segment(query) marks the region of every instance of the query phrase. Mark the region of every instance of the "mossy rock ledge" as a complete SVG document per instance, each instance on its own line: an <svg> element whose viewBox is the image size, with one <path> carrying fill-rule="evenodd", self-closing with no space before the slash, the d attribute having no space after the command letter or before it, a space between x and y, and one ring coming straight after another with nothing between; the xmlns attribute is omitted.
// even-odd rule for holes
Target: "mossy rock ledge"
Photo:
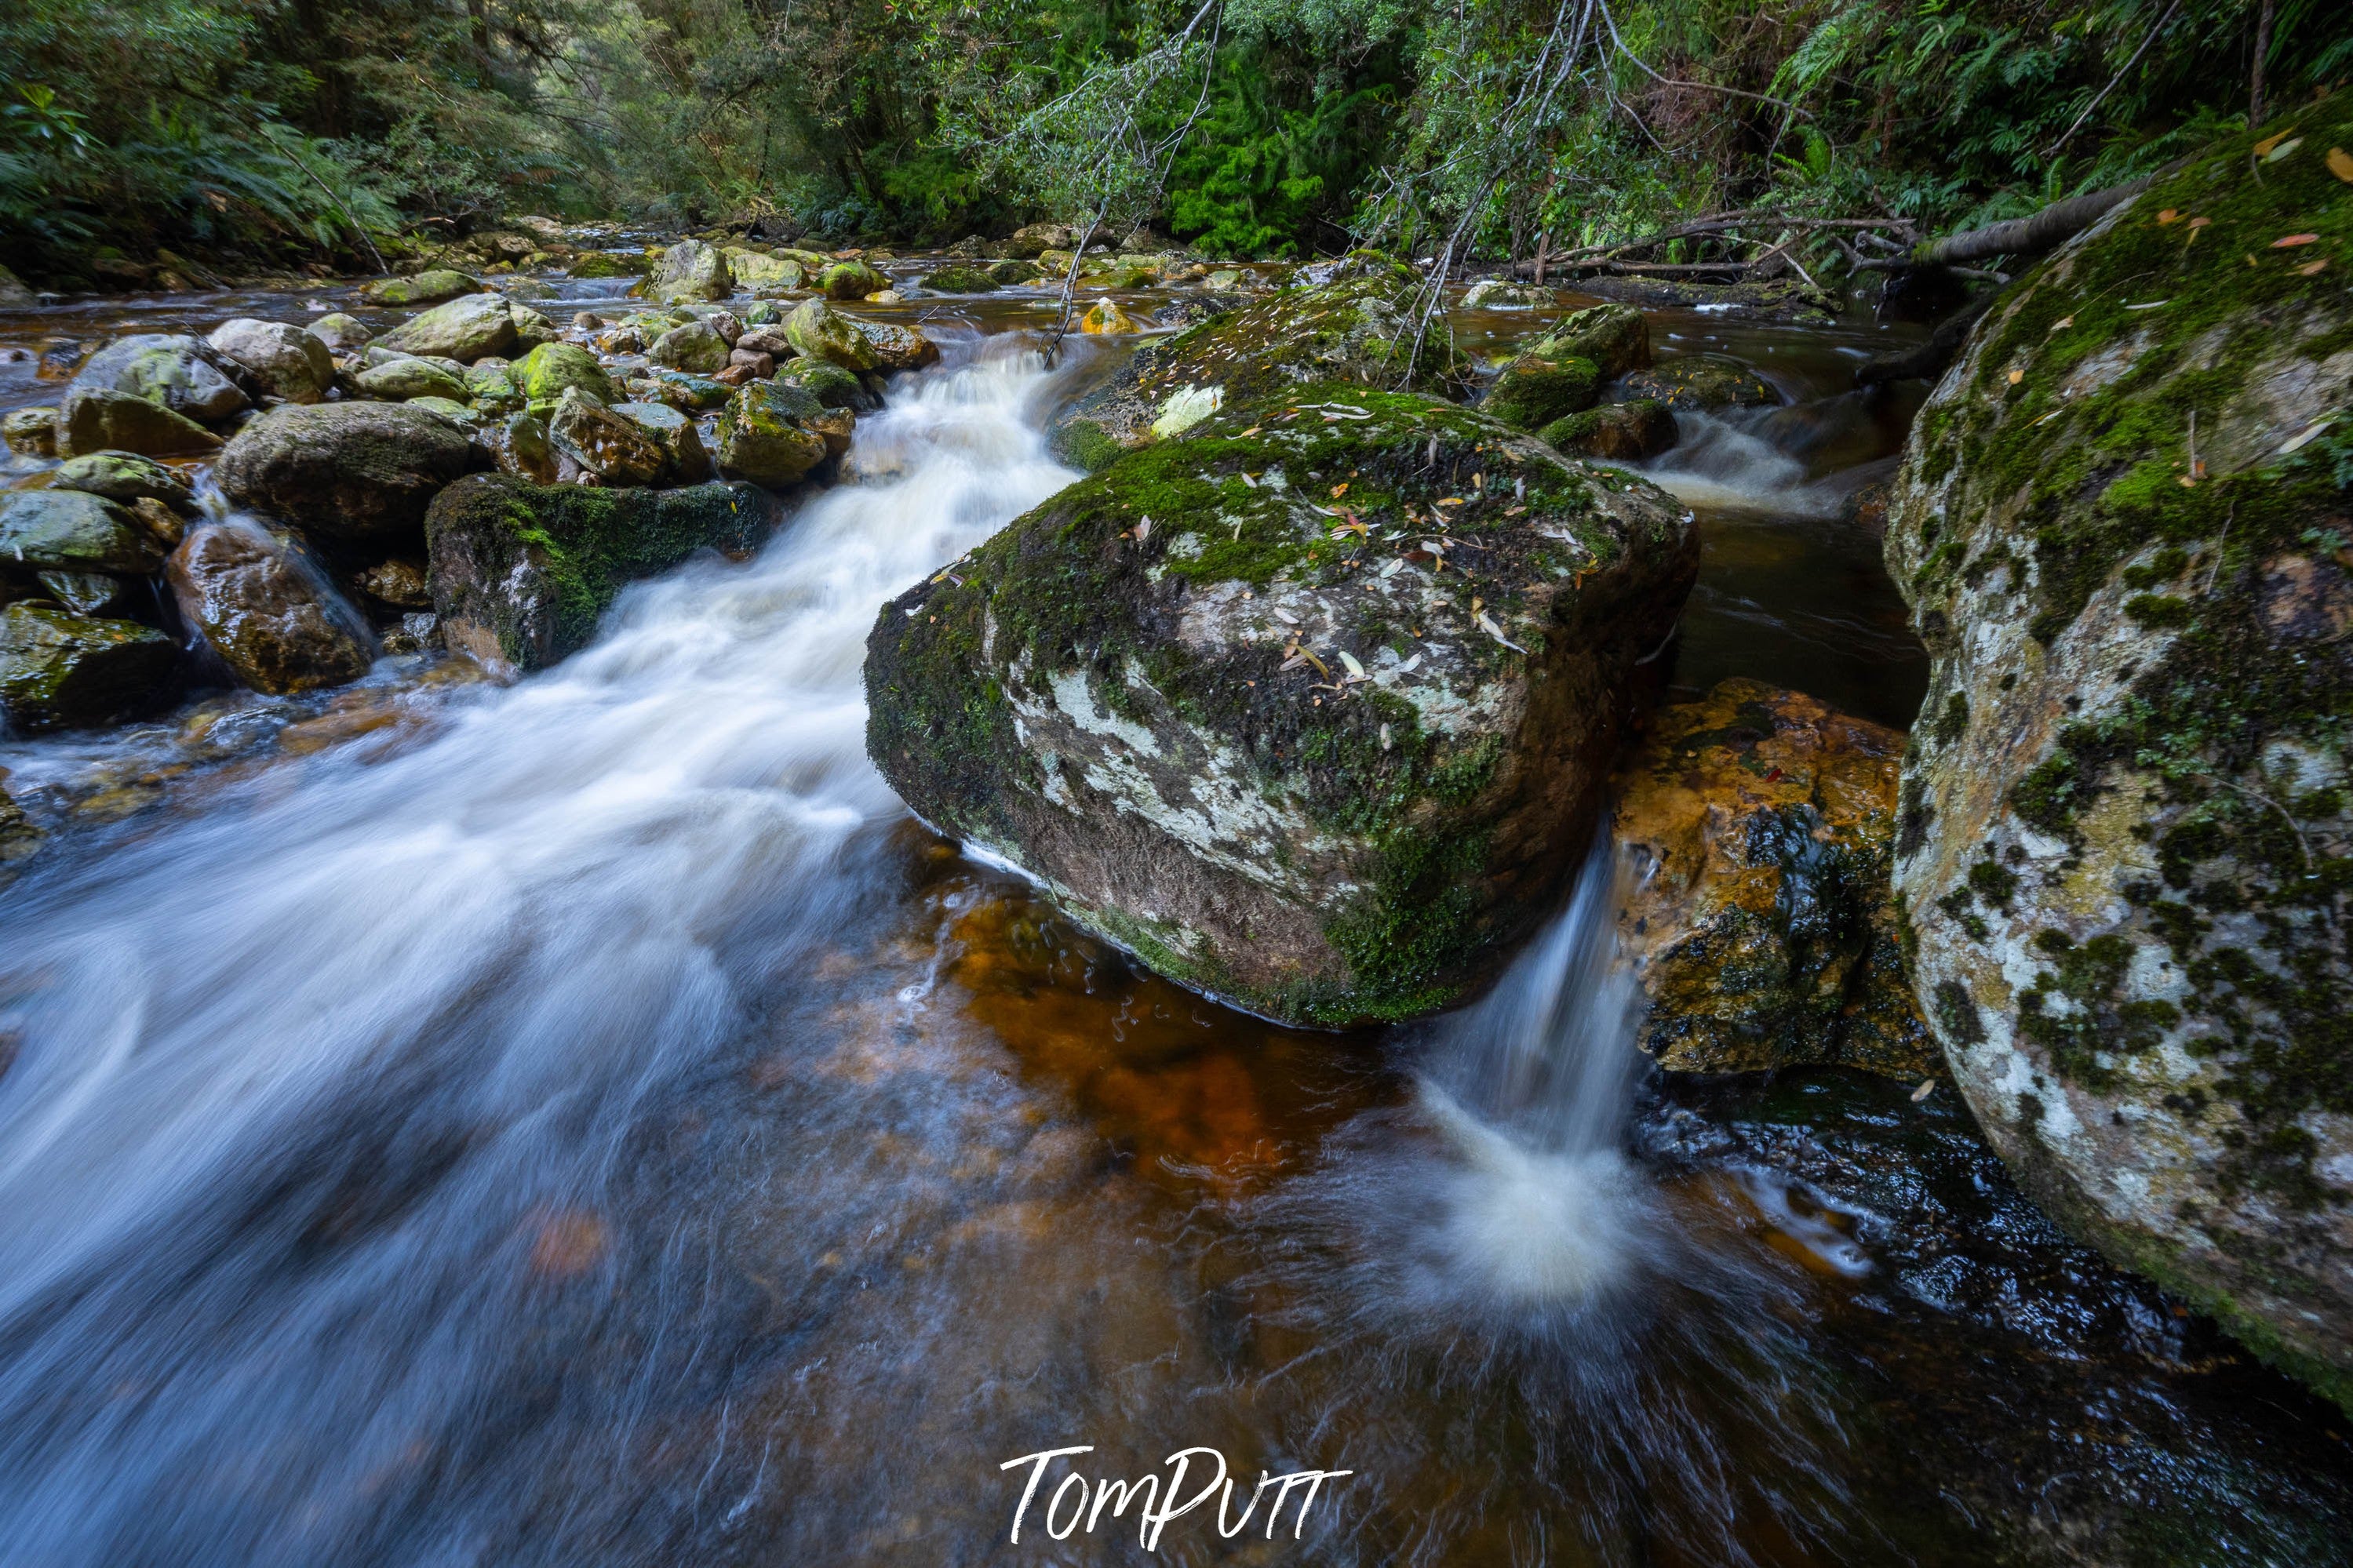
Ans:
<svg viewBox="0 0 2353 1568"><path fill-rule="evenodd" d="M533 484L505 475L476 475L452 484L436 498L425 521L431 595L447 646L501 673L524 672L555 663L591 640L599 617L628 583L674 567L700 550L746 551L764 540L776 521L776 503L766 492L749 483L712 483L661 491Z"/></svg>
<svg viewBox="0 0 2353 1568"><path fill-rule="evenodd" d="M1281 1021L1335 1026L1414 1016L1446 1005L1491 972L1546 910L1588 844L1634 664L1661 646L1697 573L1696 523L1648 482L1576 463L1482 415L1442 402L1329 381L1216 414L1064 490L883 609L868 643L869 750L886 777L924 820L1036 876L1071 916L1170 977Z"/></svg>
<svg viewBox="0 0 2353 1568"><path fill-rule="evenodd" d="M2346 742L2353 714L2353 185L2330 170L2353 146L2353 95L2342 95L2211 149L2100 222L2014 285L1984 319L1919 416L1889 503L1885 554L1933 657L1931 688L1905 762L1894 877L1909 919L1915 989L1962 1092L2021 1183L2066 1226L2221 1320L2257 1351L2353 1408L2353 1000L2345 910L2353 878Z"/></svg>

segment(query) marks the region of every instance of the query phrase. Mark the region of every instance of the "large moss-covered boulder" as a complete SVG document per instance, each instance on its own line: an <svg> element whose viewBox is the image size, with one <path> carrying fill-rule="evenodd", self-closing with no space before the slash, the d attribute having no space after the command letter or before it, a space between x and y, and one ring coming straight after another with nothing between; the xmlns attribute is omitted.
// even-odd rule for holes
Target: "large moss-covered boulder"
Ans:
<svg viewBox="0 0 2353 1568"><path fill-rule="evenodd" d="M1649 399L1637 399L1627 403L1605 405L1558 418L1540 428L1540 437L1566 454L1622 464L1645 460L1674 447L1680 434L1673 416L1662 403Z"/></svg>
<svg viewBox="0 0 2353 1568"><path fill-rule="evenodd" d="M1930 690L1905 763L1895 879L1913 926L1917 993L1962 1091L2019 1179L2064 1224L2227 1322L2256 1349L2353 1405L2353 971L2346 915L2353 879L2353 184L2329 167L2330 149L2353 149L2353 96L2300 108L2289 140L2229 139L2123 205L2022 279L1994 304L1921 413L1893 490L1884 546L1933 659Z"/></svg>
<svg viewBox="0 0 2353 1568"><path fill-rule="evenodd" d="M326 574L294 539L244 519L203 521L190 530L170 559L167 577L184 620L198 630L236 676L254 690L282 694L344 684L367 673L375 655L374 641L364 622L333 589Z"/></svg>
<svg viewBox="0 0 2353 1568"><path fill-rule="evenodd" d="M1482 405L1486 411L1516 429L1534 431L1593 407L1602 376L1593 361L1574 355L1553 358L1531 353L1520 355L1504 367Z"/></svg>
<svg viewBox="0 0 2353 1568"><path fill-rule="evenodd" d="M220 421L248 406L250 400L237 380L242 373L230 361L198 338L178 334L137 334L111 342L93 354L78 371L71 386L75 392L109 391L137 396L199 424Z"/></svg>
<svg viewBox="0 0 2353 1568"><path fill-rule="evenodd" d="M216 476L233 501L330 538L360 540L409 533L420 524L435 493L467 471L473 460L470 436L444 417L409 405L353 402L280 406L250 422L222 451Z"/></svg>
<svg viewBox="0 0 2353 1568"><path fill-rule="evenodd" d="M362 289L363 299L371 304L385 306L432 305L464 295L483 291L485 286L469 275L447 268L434 268L411 276L374 280Z"/></svg>
<svg viewBox="0 0 2353 1568"><path fill-rule="evenodd" d="M810 425L826 411L815 394L790 383L754 382L739 390L721 416L717 426L718 462L723 475L779 489L797 481L828 458L828 442Z"/></svg>
<svg viewBox="0 0 2353 1568"><path fill-rule="evenodd" d="M925 821L1028 868L1078 921L1171 976L1279 1019L1333 1024L1409 1016L1444 1005L1493 970L1587 851L1633 663L1659 645L1696 574L1697 534L1690 515L1645 482L1579 468L1484 416L1440 402L1330 382L1298 385L1284 399L1222 410L1183 437L1134 452L1018 520L986 545L884 606L868 643L869 752Z"/></svg>
<svg viewBox="0 0 2353 1568"><path fill-rule="evenodd" d="M706 374L725 369L730 362L730 344L712 326L700 321L691 321L663 332L648 346L647 356L656 365Z"/></svg>
<svg viewBox="0 0 2353 1568"><path fill-rule="evenodd" d="M185 455L211 450L222 445L219 438L195 421L132 393L79 387L69 392L63 405L57 434L56 451L65 457L107 450L122 450L153 456Z"/></svg>
<svg viewBox="0 0 2353 1568"><path fill-rule="evenodd" d="M955 293L978 293L992 292L999 287L998 279L987 269L976 266L955 265L933 271L922 279L922 287L939 292Z"/></svg>
<svg viewBox="0 0 2353 1568"><path fill-rule="evenodd" d="M123 451L102 451L65 460L51 476L52 489L80 491L125 503L147 498L183 510L193 508L195 498L191 485L178 471L148 457Z"/></svg>
<svg viewBox="0 0 2353 1568"><path fill-rule="evenodd" d="M466 363L485 356L508 353L518 342L513 309L503 296L492 292L462 296L428 309L375 340L377 346L416 355L448 358Z"/></svg>
<svg viewBox="0 0 2353 1568"><path fill-rule="evenodd" d="M861 329L860 323L821 300L811 300L799 304L784 323L783 330L791 347L803 356L828 363L852 373L873 371L881 368L881 355L875 342Z"/></svg>
<svg viewBox="0 0 2353 1568"><path fill-rule="evenodd" d="M1083 468L1098 468L1122 451L1148 444L1177 400L1197 408L1240 403L1313 381L1339 380L1388 390L1406 388L1454 396L1467 384L1468 362L1454 351L1442 316L1422 322L1416 312L1421 280L1412 269L1368 252L1358 252L1316 275L1327 280L1288 289L1146 347L1056 422L1050 439L1058 455Z"/></svg>
<svg viewBox="0 0 2353 1568"><path fill-rule="evenodd" d="M447 369L440 362L415 357L404 357L386 360L358 374L353 380L357 391L371 398L395 402L423 398L441 399L461 406L472 396L464 377Z"/></svg>
<svg viewBox="0 0 2353 1568"><path fill-rule="evenodd" d="M1625 304L1605 303L1581 310L1561 319L1543 338L1527 345L1524 353L1548 359L1582 358L1593 362L1605 380L1651 365L1652 353L1647 321L1640 311Z"/></svg>
<svg viewBox="0 0 2353 1568"><path fill-rule="evenodd" d="M554 341L535 347L510 369L509 376L530 404L552 408L567 389L575 389L604 404L619 401L619 395L595 353L577 344Z"/></svg>
<svg viewBox="0 0 2353 1568"><path fill-rule="evenodd" d="M860 260L849 260L835 263L824 268L818 285L828 299L840 301L860 300L891 288L890 279L877 268Z"/></svg>
<svg viewBox="0 0 2353 1568"><path fill-rule="evenodd" d="M733 290L733 279L726 255L715 247L700 240L685 239L662 251L649 279L648 292L657 300L670 304L723 300Z"/></svg>
<svg viewBox="0 0 2353 1568"><path fill-rule="evenodd" d="M1935 1049L1913 1005L1890 883L1902 734L1835 711L1815 700L1746 679L1724 681L1703 700L1662 710L1618 776L1616 840L1636 863L1618 915L1620 943L1634 962L1649 1001L1642 1047L1671 1070L1729 1072L1828 1063L1915 1079L1935 1069Z"/></svg>
<svg viewBox="0 0 2353 1568"><path fill-rule="evenodd" d="M208 345L240 367L270 395L290 402L308 404L320 402L333 383L334 368L329 346L321 337L290 324L237 317L215 329L206 339Z"/></svg>
<svg viewBox="0 0 2353 1568"><path fill-rule="evenodd" d="M131 511L111 500L78 489L49 489L0 493L0 571L91 573L120 576L142 576L153 572L164 560L164 548Z"/></svg>
<svg viewBox="0 0 2353 1568"><path fill-rule="evenodd" d="M740 288L755 291L797 289L804 286L805 272L800 263L742 247L726 247L724 251L734 283Z"/></svg>
<svg viewBox="0 0 2353 1568"><path fill-rule="evenodd" d="M663 491L534 485L502 475L480 475L452 485L436 500L427 521L430 585L445 643L497 670L529 670L554 663L587 643L601 614L627 583L672 567L701 549L744 550L759 543L774 522L774 502L754 485L716 483Z"/></svg>
<svg viewBox="0 0 2353 1568"><path fill-rule="evenodd" d="M129 621L85 618L33 602L18 602L0 612L0 714L20 734L101 723L143 708L162 693L171 680L178 652L169 637L152 627Z"/></svg>
<svg viewBox="0 0 2353 1568"><path fill-rule="evenodd" d="M591 251L582 255L569 268L566 276L579 279L601 279L644 277L650 271L652 263L640 253Z"/></svg>

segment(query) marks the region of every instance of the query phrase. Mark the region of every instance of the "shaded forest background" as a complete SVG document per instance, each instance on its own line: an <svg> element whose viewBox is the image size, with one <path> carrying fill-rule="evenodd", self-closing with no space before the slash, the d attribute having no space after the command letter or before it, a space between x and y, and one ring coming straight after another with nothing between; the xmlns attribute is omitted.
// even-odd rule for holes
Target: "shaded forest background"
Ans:
<svg viewBox="0 0 2353 1568"><path fill-rule="evenodd" d="M446 236L519 212L694 226L761 219L771 232L922 244L1045 217L1155 226L1216 256L1303 256L1370 241L1486 258L1608 242L1725 209L1906 216L1925 229L1998 219L2156 167L2228 129L2279 112L2353 76L2353 5L2316 0L13 0L0 22L0 261L36 279L88 284L111 258L174 247L199 257L367 266L362 237Z"/></svg>

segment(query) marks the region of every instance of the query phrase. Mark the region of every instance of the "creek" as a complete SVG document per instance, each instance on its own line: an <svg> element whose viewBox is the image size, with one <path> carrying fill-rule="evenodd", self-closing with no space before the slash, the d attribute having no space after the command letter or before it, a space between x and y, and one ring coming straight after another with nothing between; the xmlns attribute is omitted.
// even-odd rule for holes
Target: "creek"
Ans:
<svg viewBox="0 0 2353 1568"><path fill-rule="evenodd" d="M860 423L846 482L815 496L749 561L700 560L627 592L587 651L510 687L461 679L434 658L387 659L358 688L303 700L205 697L122 731L0 743L0 764L72 826L0 893L0 1563L72 1568L1150 1562L1131 1528L1008 1541L1023 1454L1084 1444L1089 1476L1142 1477L1184 1447L1217 1448L1240 1474L1335 1469L1298 1538L1171 1523L1156 1561L1364 1565L2344 1562L2353 1491L2341 1416L2062 1236L2012 1189L1953 1095L1838 1072L1700 1081L1645 1072L1610 932L1618 867L1598 849L1561 914L1482 1001L1422 1026L1344 1037L1287 1030L1216 1007L1075 932L1015 877L961 858L908 817L865 760L860 663L877 605L1069 481L1039 434L1100 346L1044 365L1029 306L927 303L944 356ZM1926 667L1848 492L1891 469L1909 409L1842 390L1872 323L1803 330L1660 311L1660 342L1742 357L1791 405L1686 423L1653 476L1704 513L1707 558L1662 686L1673 699L1748 674L1900 726L1916 709ZM43 341L294 312L288 297L200 294L0 318L0 405L55 396L28 369ZM1534 322L1488 311L1461 319L1466 346Z"/></svg>

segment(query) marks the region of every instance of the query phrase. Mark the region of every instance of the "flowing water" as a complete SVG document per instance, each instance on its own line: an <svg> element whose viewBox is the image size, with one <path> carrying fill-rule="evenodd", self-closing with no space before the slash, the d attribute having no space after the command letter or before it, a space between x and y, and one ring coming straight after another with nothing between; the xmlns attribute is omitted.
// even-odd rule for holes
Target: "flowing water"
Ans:
<svg viewBox="0 0 2353 1568"><path fill-rule="evenodd" d="M1611 929L1622 868L1598 848L1560 915L1482 1001L1425 1026L1350 1037L1293 1032L1221 1011L1075 934L1014 879L964 860L909 820L864 760L860 659L877 605L1065 483L1039 430L1082 366L1043 367L1017 304L934 325L949 354L859 426L851 481L815 498L751 561L702 560L628 592L588 651L508 689L396 658L353 692L290 704L209 698L164 724L0 748L0 763L71 827L0 899L0 1563L53 1566L1273 1563L1378 1564L2338 1561L2353 1496L2338 1418L2060 1237L2017 1195L1956 1106L1844 1074L1667 1084L1644 1076ZM1670 687L1757 673L1901 724L1918 697L1919 656L1837 494L1884 468L1905 413L1840 405L1841 335L1784 331L1735 343L1811 410L1693 424L1655 475L1705 512L1709 555ZM1229 1466L1240 1485L1148 1533L1098 1482L1160 1476L1191 1447L1190 1495ZM212 297L158 303L147 320L207 321L263 302ZM1252 1482L1317 1470L1314 1501ZM59 312L0 329L37 346Z"/></svg>

